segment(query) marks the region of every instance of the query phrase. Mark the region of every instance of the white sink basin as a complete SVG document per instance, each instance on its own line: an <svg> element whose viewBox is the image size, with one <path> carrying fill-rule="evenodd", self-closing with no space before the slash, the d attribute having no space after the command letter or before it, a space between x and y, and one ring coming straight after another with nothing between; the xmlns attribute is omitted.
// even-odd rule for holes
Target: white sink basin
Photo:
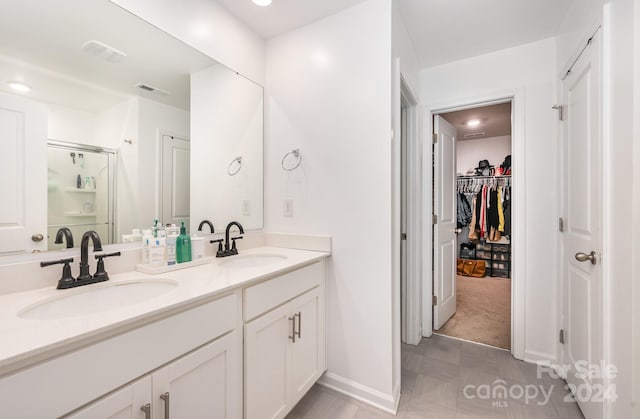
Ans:
<svg viewBox="0 0 640 419"><path fill-rule="evenodd" d="M36 319L41 320L71 317L78 317L90 314L100 313L145 301L166 293L174 289L179 284L175 281L168 279L158 279L148 280L142 280L113 283L103 283L79 287L70 291L59 291L62 295L43 300L29 306L18 312L18 316L24 319Z"/></svg>
<svg viewBox="0 0 640 419"><path fill-rule="evenodd" d="M222 261L221 265L226 268L251 268L260 267L284 261L288 257L280 254L249 254L245 255L228 256L226 260Z"/></svg>

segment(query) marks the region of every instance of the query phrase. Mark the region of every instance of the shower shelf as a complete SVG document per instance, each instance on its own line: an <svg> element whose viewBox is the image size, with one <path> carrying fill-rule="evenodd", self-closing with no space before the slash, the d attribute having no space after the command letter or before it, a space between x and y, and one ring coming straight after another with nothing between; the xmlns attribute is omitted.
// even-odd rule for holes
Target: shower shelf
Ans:
<svg viewBox="0 0 640 419"><path fill-rule="evenodd" d="M97 213L95 212L88 213L74 212L66 212L65 211L64 216L73 217L96 217Z"/></svg>
<svg viewBox="0 0 640 419"><path fill-rule="evenodd" d="M65 192L69 192L88 193L96 193L96 190L94 189L87 189L71 187L67 187L63 189Z"/></svg>

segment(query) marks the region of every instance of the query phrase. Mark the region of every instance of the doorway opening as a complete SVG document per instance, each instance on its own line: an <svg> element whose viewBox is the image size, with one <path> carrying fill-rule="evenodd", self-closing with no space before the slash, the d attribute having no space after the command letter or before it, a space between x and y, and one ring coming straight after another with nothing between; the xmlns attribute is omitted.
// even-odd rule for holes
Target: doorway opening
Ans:
<svg viewBox="0 0 640 419"><path fill-rule="evenodd" d="M496 347L511 351L512 347L512 265L511 247L512 231L512 184L511 180L512 128L512 100L497 102L432 114L434 131L433 157L433 296L433 327L434 333Z"/></svg>

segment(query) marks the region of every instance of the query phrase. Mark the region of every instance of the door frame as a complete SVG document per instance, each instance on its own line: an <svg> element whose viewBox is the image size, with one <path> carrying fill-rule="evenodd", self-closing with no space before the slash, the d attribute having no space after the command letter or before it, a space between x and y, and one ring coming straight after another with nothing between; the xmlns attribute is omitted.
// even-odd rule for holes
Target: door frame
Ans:
<svg viewBox="0 0 640 419"><path fill-rule="evenodd" d="M524 89L512 89L466 98L449 100L424 107L424 144L432 145L433 115L507 102L512 102L512 165L514 169L512 173L512 211L514 215L512 228L513 236L517 238L511 243L512 254L511 271L511 352L516 359L525 359L525 321L526 287L525 280L526 264L525 253L526 249L525 232L526 193L525 186L526 175L525 160L525 98ZM422 288L422 328L423 336L428 337L433 334L433 250L432 241L433 225L426 221L423 225L423 243L422 266L432 268L430 272L425 272ZM424 146L422 164L422 190L432 191L432 176L433 148ZM432 193L425 193L422 198L422 218L429 218L433 211Z"/></svg>
<svg viewBox="0 0 640 419"><path fill-rule="evenodd" d="M400 162L400 170L406 170L407 193L406 202L406 218L407 238L405 247L407 255L406 260L406 283L401 291L402 341L409 344L417 345L422 337L422 296L422 261L420 256L422 241L419 233L422 229L421 205L422 201L421 162L422 146L419 133L420 127L419 116L420 112L417 97L401 74L400 79L400 92L401 108L406 108L406 133L401 133L400 140L405 142L406 154L405 168ZM398 237L398 249L400 248L401 242ZM400 205L402 205L402 200L400 196Z"/></svg>
<svg viewBox="0 0 640 419"><path fill-rule="evenodd" d="M157 138L156 143L156 156L157 156L155 180L155 213L159 220L163 220L163 182L164 171L163 162L163 155L164 137L168 136L189 142L189 146L191 147L190 140L190 136L181 134L173 131L161 128L157 128L156 133ZM189 230L189 226L187 226L187 230Z"/></svg>

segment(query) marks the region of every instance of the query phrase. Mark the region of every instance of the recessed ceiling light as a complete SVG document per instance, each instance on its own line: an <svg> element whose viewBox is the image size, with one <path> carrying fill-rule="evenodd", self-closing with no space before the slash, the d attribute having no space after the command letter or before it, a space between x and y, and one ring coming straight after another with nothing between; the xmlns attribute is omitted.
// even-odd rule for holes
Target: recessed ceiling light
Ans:
<svg viewBox="0 0 640 419"><path fill-rule="evenodd" d="M9 82L6 83L13 89L19 92L25 93L31 91L31 88L27 85L21 82L13 81Z"/></svg>
<svg viewBox="0 0 640 419"><path fill-rule="evenodd" d="M466 125L469 127L476 127L480 125L481 123L482 122L478 119L471 119L473 120L469 120Z"/></svg>
<svg viewBox="0 0 640 419"><path fill-rule="evenodd" d="M252 0L256 5L263 6L267 6L271 4L272 2L272 0Z"/></svg>

